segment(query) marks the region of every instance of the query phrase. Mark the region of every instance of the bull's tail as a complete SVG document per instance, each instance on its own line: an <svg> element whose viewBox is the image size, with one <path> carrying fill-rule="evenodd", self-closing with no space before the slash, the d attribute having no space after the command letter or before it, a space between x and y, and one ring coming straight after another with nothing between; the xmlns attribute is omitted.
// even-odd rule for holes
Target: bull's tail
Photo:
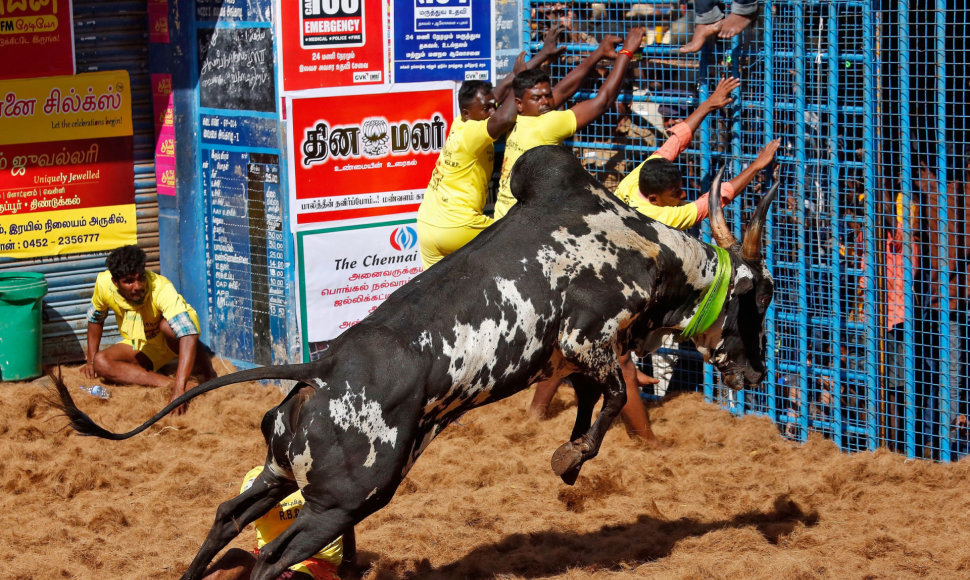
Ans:
<svg viewBox="0 0 970 580"><path fill-rule="evenodd" d="M60 401L59 407L69 419L71 427L82 435L114 440L124 440L140 433L181 405L200 395L224 386L253 380L282 379L305 381L311 379L310 364L292 364L288 365L274 365L244 370L210 380L187 391L166 406L143 424L126 433L115 433L107 430L97 424L76 406L66 386L60 376L50 375L57 390Z"/></svg>

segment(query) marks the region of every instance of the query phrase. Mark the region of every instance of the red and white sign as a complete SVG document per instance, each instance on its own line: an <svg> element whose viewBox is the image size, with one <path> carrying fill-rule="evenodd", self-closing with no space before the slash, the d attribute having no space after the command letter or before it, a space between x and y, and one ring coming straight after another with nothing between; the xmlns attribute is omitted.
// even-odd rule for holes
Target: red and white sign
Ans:
<svg viewBox="0 0 970 580"><path fill-rule="evenodd" d="M386 30L387 8L384 0L285 0L279 4L279 35L281 47L281 93L311 89L386 83L388 66L386 46Z"/></svg>
<svg viewBox="0 0 970 580"><path fill-rule="evenodd" d="M416 212L454 117L454 83L440 82L392 86L366 89L320 92L318 96L287 99L290 145L290 177L295 199L291 201L295 230L310 224Z"/></svg>
<svg viewBox="0 0 970 580"><path fill-rule="evenodd" d="M8 1L0 0L0 64L0 79L13 79L75 74L72 10L71 0L34 0Z"/></svg>

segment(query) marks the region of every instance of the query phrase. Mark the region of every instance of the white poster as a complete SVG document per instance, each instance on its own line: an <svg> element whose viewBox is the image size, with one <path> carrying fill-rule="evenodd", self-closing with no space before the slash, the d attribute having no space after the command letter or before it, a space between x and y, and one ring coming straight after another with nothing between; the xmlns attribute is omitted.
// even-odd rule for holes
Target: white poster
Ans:
<svg viewBox="0 0 970 580"><path fill-rule="evenodd" d="M350 226L301 232L296 235L301 271L302 309L301 313L304 331L304 358L309 361L309 355L319 350L321 344L332 339L367 316L394 291L422 271L414 219L409 220Z"/></svg>

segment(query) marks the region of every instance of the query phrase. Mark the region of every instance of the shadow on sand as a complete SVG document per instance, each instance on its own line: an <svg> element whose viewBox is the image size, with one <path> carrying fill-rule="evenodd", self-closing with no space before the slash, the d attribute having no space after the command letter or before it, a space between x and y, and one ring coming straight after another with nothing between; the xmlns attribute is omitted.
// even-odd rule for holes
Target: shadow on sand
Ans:
<svg viewBox="0 0 970 580"><path fill-rule="evenodd" d="M704 522L689 518L668 521L645 515L640 515L634 523L619 525L607 525L594 532L581 535L551 530L528 534L513 534L496 543L482 545L455 562L434 569L426 559L420 562L380 562L374 580L399 577L403 571L397 565L407 568L413 577L434 580L451 580L455 578L493 578L508 574L530 577L554 576L576 569L589 571L627 569L668 556L678 542L686 538L703 536L709 532L722 529L755 527L770 543L775 544L800 526L814 526L819 520L815 511L806 512L784 493L774 500L774 509L766 512L747 512L724 521ZM360 559L365 575L374 563L371 554L362 553Z"/></svg>

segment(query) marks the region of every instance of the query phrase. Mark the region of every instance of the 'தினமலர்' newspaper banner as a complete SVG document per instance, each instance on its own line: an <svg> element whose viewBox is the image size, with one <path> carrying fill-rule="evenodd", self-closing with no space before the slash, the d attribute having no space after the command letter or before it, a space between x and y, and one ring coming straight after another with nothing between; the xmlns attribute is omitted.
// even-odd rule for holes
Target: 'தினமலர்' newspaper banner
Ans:
<svg viewBox="0 0 970 580"><path fill-rule="evenodd" d="M136 211L134 201L133 136L129 77L125 70L76 75L0 81L0 154L0 257L27 258L109 250L136 241Z"/></svg>
<svg viewBox="0 0 970 580"><path fill-rule="evenodd" d="M417 211L454 117L454 82L438 82L376 87L358 87L324 90L305 96L287 98L290 150L289 157L292 221L294 229L305 229L315 224L344 220L370 219L393 215L412 214Z"/></svg>

